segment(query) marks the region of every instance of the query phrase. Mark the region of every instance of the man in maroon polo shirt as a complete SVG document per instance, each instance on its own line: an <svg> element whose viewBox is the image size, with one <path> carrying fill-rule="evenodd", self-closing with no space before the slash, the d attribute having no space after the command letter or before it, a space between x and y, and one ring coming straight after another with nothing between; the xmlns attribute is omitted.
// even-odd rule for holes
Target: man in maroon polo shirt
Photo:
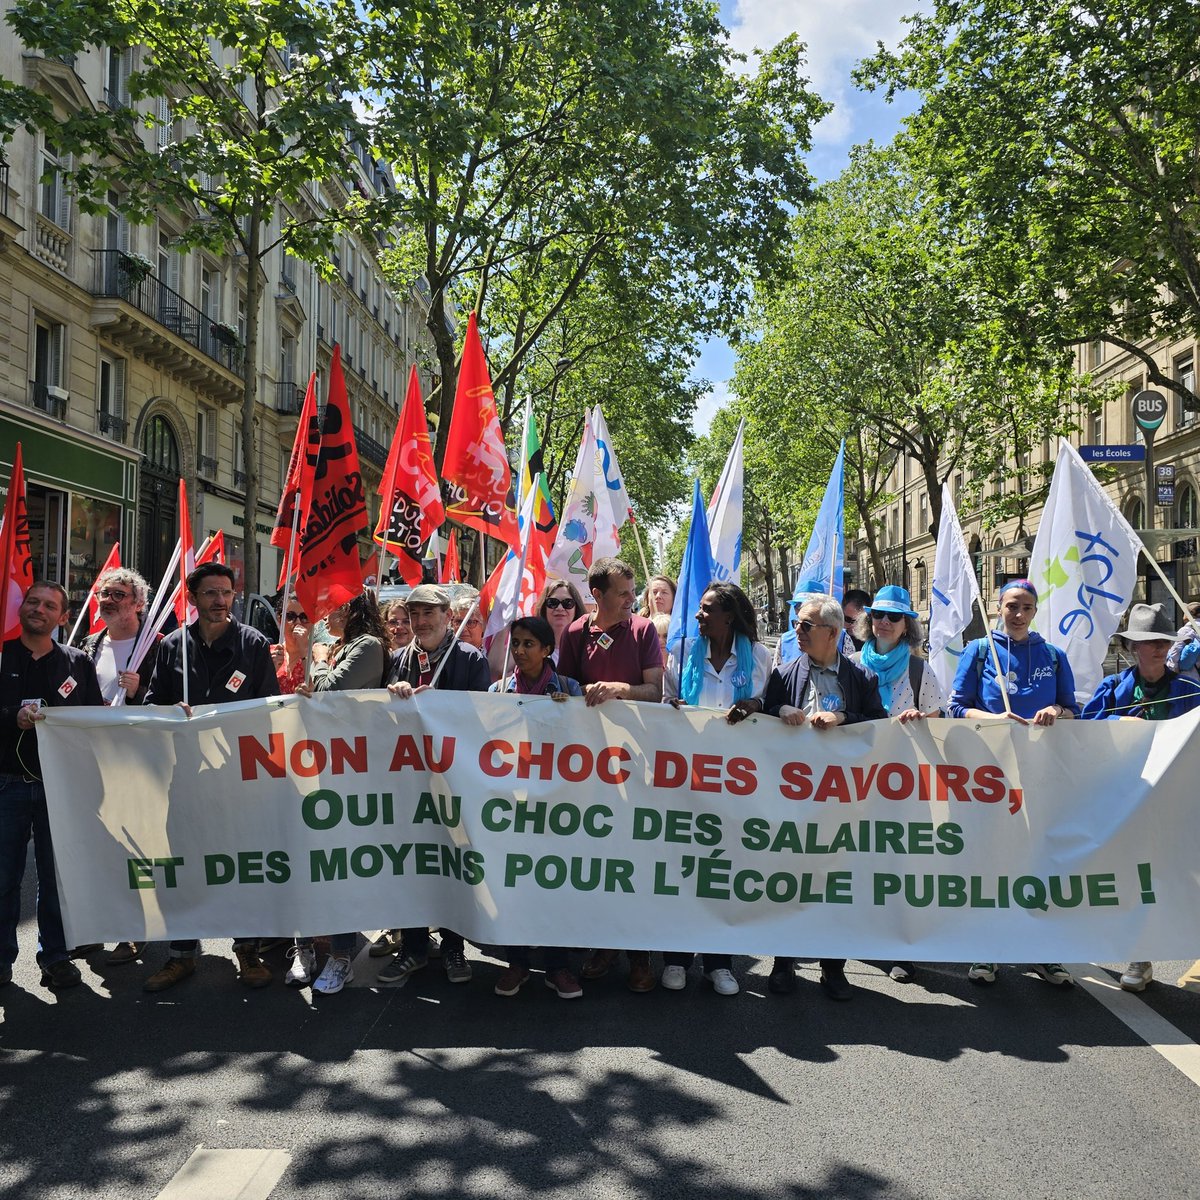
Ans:
<svg viewBox="0 0 1200 1200"><path fill-rule="evenodd" d="M633 569L617 558L601 558L591 565L587 583L597 603L597 612L574 621L561 636L557 671L561 674L581 683L589 707L610 699L661 702L664 665L661 646L654 624L634 613L636 595ZM649 992L658 982L650 964L650 951L627 951L630 965L628 987L635 992ZM582 966L583 977L594 980L607 973L618 954L618 950L593 949Z"/></svg>

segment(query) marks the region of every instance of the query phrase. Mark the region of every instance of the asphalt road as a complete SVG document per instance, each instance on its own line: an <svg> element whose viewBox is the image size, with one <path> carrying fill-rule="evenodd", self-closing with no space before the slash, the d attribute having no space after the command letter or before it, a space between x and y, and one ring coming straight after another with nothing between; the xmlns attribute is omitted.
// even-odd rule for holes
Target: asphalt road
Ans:
<svg viewBox="0 0 1200 1200"><path fill-rule="evenodd" d="M686 993L630 994L621 973L589 985L583 1000L564 1002L543 986L539 974L513 999L491 992L499 964L473 951L474 981L450 986L436 963L402 990L371 987L379 961L362 956L354 986L331 998L283 987L283 948L268 954L278 982L254 993L237 984L228 942L207 942L197 975L157 997L142 993L141 980L162 961L159 946L140 964L109 967L98 954L84 965L84 986L54 994L38 985L31 924L25 924L14 982L0 993L0 1198L211 1200L301 1197L688 1197L692 1200L1050 1196L1200 1195L1200 1088L1082 987L1057 989L1012 967L989 989L969 984L960 965L933 964L904 986L867 964L848 965L859 994L848 1004L827 1000L808 965L793 997L768 994L765 961L737 960L742 995L718 998L694 967ZM1173 986L1187 963L1155 964L1161 982L1130 1002L1131 1010L1172 1023L1157 1039L1187 1057L1200 1033L1200 997Z"/></svg>

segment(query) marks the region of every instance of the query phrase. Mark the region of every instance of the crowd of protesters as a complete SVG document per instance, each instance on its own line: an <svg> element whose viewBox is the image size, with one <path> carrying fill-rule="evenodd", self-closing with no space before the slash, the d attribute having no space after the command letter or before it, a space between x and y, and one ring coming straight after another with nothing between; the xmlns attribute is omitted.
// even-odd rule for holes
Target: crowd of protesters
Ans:
<svg viewBox="0 0 1200 1200"><path fill-rule="evenodd" d="M1029 579L1011 580L997 594L998 631L964 646L951 694L945 697L923 653L923 625L903 586L847 592L840 603L818 583L801 583L788 610L788 628L772 655L759 636L759 617L745 593L733 583L713 583L698 600L698 635L666 650L666 632L678 595L674 580L655 575L638 595L633 569L619 559L600 559L588 571L588 599L568 580L547 581L533 613L512 623L497 671L483 651L484 621L476 591L423 584L381 608L368 590L328 614L325 643L293 594L281 610L279 644L234 618L234 570L214 561L195 568L185 583L197 619L150 644L133 662L147 605L147 582L133 569L103 572L94 588L104 628L75 649L57 640L70 615L65 589L46 580L33 583L19 607L20 635L4 643L0 707L0 985L11 982L28 845L33 840L37 878L38 961L44 986L64 989L82 981L73 958L105 952L102 946L66 946L37 743L37 725L47 707L112 703L189 706L241 702L273 695L384 688L397 703L416 703L428 689L535 695L591 706L622 700L704 710L732 725L758 714L823 732L864 721L991 717L1045 727L1070 719L1165 721L1200 706L1200 642L1190 625L1176 631L1161 605L1134 604L1122 634L1134 664L1105 679L1081 708L1067 656L1031 629L1039 597ZM584 953L576 973L571 947L510 946L493 987L498 996L515 996L529 979L535 955L543 962L545 985L563 999L579 999L587 981L600 979L626 958L630 990L684 989L694 955L660 947L663 967L656 973L651 949L596 947ZM376 977L381 986L402 986L429 966L436 950L447 981L465 985L473 976L460 932L414 927L381 931L369 953L388 959ZM333 995L351 981L358 933L312 931L290 945L285 983ZM199 942L178 939L142 986L151 993L169 989L194 974ZM273 982L260 939L241 936L232 940L240 981L253 989ZM702 954L702 972L719 995L736 995L741 990L730 955ZM853 997L843 959L822 959L820 984L835 1001ZM779 995L796 990L795 959L778 957L771 966L767 987ZM1139 992L1154 978L1151 963L1138 960L1122 972L1121 987ZM105 954L110 964L139 962L146 947L129 940ZM1073 982L1061 963L1038 963L1032 969L1054 986ZM995 982L999 964L975 961L966 974L979 985ZM917 965L902 960L883 966L897 982L915 979ZM328 936L329 952L318 968L318 939Z"/></svg>

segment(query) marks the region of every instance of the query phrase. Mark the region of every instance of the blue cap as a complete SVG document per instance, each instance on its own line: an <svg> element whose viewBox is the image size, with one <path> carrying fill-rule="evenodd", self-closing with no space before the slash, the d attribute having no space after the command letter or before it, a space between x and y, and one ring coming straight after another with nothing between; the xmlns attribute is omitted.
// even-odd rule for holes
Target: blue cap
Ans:
<svg viewBox="0 0 1200 1200"><path fill-rule="evenodd" d="M897 585L886 585L878 590L871 604L866 610L869 613L877 611L903 614L914 618L918 616L912 605L910 593L904 588Z"/></svg>

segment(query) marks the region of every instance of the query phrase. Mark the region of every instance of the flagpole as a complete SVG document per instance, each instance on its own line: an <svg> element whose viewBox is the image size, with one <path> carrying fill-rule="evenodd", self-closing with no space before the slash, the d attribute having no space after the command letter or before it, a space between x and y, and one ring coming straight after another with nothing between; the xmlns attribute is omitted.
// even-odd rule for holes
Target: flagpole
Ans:
<svg viewBox="0 0 1200 1200"><path fill-rule="evenodd" d="M73 645L83 619L85 612L89 612L91 602L96 592L96 586L99 576L97 576L90 588L86 599L81 603L80 610L70 635L67 641L67 645ZM119 542L115 544L115 548L119 551Z"/></svg>
<svg viewBox="0 0 1200 1200"><path fill-rule="evenodd" d="M292 525L288 548L286 564L286 572L280 614L281 625L280 630L282 643L284 635L283 624L286 620L286 614L291 594L295 552L297 547L301 497L300 492L296 491Z"/></svg>
<svg viewBox="0 0 1200 1200"><path fill-rule="evenodd" d="M644 549L636 521L631 514L630 524L633 530L641 561L645 578L648 586L650 578L650 574Z"/></svg>
<svg viewBox="0 0 1200 1200"><path fill-rule="evenodd" d="M1139 547L1143 555L1157 574L1170 595L1175 601L1185 616L1187 624L1191 625L1196 631L1200 633L1200 622L1191 617L1185 603L1163 570L1161 566L1143 542Z"/></svg>
<svg viewBox="0 0 1200 1200"><path fill-rule="evenodd" d="M188 610L186 592L184 592L184 619L180 626L181 632L182 661L183 671L183 702L184 706L190 706L189 699L188 662L187 644L188 640L187 635L188 621L187 623Z"/></svg>
<svg viewBox="0 0 1200 1200"><path fill-rule="evenodd" d="M990 625L990 618L985 609L981 595L976 593L976 602L984 622L985 634L990 650L997 681L1000 686L1001 696L1007 716L1013 716L1008 690L1008 677L1001 670L998 654Z"/></svg>
<svg viewBox="0 0 1200 1200"><path fill-rule="evenodd" d="M519 617L520 600L524 585L524 578L528 557L529 546L532 540L533 518L534 509L531 504L528 524L524 533L517 577L517 599L516 610ZM505 633L505 647L502 659L502 668L500 693L504 694L506 690L507 664L511 646L511 638L512 622L509 623ZM531 492L540 488L543 476L541 472L531 485ZM494 605L498 596L492 599Z"/></svg>
<svg viewBox="0 0 1200 1200"><path fill-rule="evenodd" d="M472 605L453 634L451 645L443 656L428 686L431 689L435 687L455 645L459 642L461 630L469 623L472 617L479 610L479 596L477 595Z"/></svg>

